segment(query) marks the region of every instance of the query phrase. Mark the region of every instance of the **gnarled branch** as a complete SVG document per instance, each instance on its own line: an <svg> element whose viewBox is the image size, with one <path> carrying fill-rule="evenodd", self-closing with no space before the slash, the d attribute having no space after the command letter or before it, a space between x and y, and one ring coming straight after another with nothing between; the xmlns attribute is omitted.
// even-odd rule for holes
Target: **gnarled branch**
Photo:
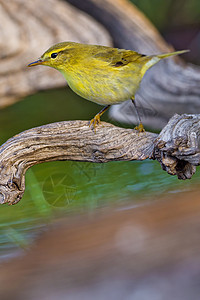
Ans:
<svg viewBox="0 0 200 300"><path fill-rule="evenodd" d="M98 127L95 134L90 128L87 121L69 121L50 124L34 128L23 132L15 136L10 139L0 147L0 203L16 204L22 197L25 189L25 173L27 169L36 164L49 161L64 160L85 161L97 163L103 163L111 161L124 161L152 159L157 159L168 173L172 175L177 175L179 179L185 179L190 178L195 172L195 166L200 165L200 115L175 115L169 122L159 135L148 132L138 133L136 130L120 128L110 124L102 122Z"/></svg>
<svg viewBox="0 0 200 300"><path fill-rule="evenodd" d="M172 117L167 125L163 129L158 136L154 143L154 150L153 157L159 161L163 169L167 171L170 175L177 175L179 179L188 179L192 177L196 170L196 166L200 164L200 115L189 115L185 114L180 116L177 114Z"/></svg>

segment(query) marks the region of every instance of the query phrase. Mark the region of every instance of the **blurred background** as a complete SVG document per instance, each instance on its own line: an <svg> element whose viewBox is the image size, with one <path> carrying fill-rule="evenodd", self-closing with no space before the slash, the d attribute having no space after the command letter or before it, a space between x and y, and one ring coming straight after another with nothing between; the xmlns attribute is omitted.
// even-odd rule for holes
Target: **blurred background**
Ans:
<svg viewBox="0 0 200 300"><path fill-rule="evenodd" d="M157 161L148 160L141 162L114 162L106 164L95 164L83 162L52 162L34 166L26 172L26 191L21 201L15 206L0 206L0 262L2 267L0 273L0 285L4 286L2 299L12 299L13 293L16 299L130 299L138 300L165 299L199 299L199 278L200 273L198 252L200 245L200 241L197 234L198 230L199 169L190 181L181 181L163 171ZM0 0L0 13L3 21L0 26L0 68L0 134L1 144L14 135L26 129L58 121L83 119L90 120L99 110L99 106L80 98L69 89L60 74L53 70L29 70L26 65L40 56L49 46L59 41L68 40L109 45L115 44L108 25L101 24L86 12L87 7L82 11L77 10L77 3L82 1L66 1L48 0L43 4L38 1L28 2L21 0L10 1L9 6L6 1ZM200 0L161 1L157 0L131 0L133 4L147 16L168 43L177 49L191 49L185 58L188 63L199 65L200 37ZM116 10L115 1L86 1L92 8L95 2L106 9L108 4ZM106 113L102 119L120 126L131 127L113 119ZM58 256L63 245L63 250L60 261L55 261L48 270L48 263ZM106 248L104 255L98 254L98 250L102 247L100 240ZM35 267L43 264L44 256L46 260L44 269ZM50 278L52 273L56 282L55 286ZM187 289L187 293L181 292L184 284ZM114 234L117 245L112 247ZM138 259L138 265L130 263ZM167 249L163 259L163 249ZM27 275L28 271L28 282L24 281ZM187 237L192 238L185 244ZM91 280L95 273L95 281ZM33 292L37 285L37 293ZM108 229L109 237L105 236ZM121 265L118 263L123 256ZM43 236L46 242L42 244ZM19 279L13 278L12 273ZM9 286L12 281L13 289ZM17 30L18 26L24 29ZM149 268L144 267L146 262ZM136 217L137 221L131 223Z"/></svg>
<svg viewBox="0 0 200 300"><path fill-rule="evenodd" d="M170 0L166 1L152 0L153 1L145 0L131 0L151 21L160 32L167 42L172 45L176 49L190 49L190 53L188 54L187 59L191 62L198 64L200 63L199 52L199 39L200 31L199 27L200 9L200 5L199 1L193 0L190 1L186 0L175 0L177 1Z"/></svg>

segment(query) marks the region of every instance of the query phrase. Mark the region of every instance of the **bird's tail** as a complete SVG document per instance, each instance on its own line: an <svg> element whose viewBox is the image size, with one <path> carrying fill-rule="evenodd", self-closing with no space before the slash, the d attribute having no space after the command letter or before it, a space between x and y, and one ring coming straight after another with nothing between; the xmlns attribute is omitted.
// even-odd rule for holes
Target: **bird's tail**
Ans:
<svg viewBox="0 0 200 300"><path fill-rule="evenodd" d="M182 51L177 51L169 53L161 54L155 56L159 58L161 59L172 56L177 55L179 55L190 51L188 50L180 50Z"/></svg>
<svg viewBox="0 0 200 300"><path fill-rule="evenodd" d="M161 59L176 55L179 55L190 51L188 50L180 50L182 51L177 51L163 54L155 55L150 55L145 57L146 62L142 68L141 73L144 75L146 71L150 68L155 64L161 60Z"/></svg>

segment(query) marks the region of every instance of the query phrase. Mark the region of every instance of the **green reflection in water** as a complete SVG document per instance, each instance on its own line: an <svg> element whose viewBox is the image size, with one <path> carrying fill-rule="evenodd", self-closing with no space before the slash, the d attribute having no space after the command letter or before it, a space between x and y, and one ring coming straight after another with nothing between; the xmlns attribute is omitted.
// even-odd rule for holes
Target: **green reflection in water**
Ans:
<svg viewBox="0 0 200 300"><path fill-rule="evenodd" d="M119 206L134 205L153 198L158 198L163 193L189 189L199 178L198 172L191 181L179 181L177 178L173 177L162 171L158 163L154 161L134 162L115 162L103 164L96 164L81 162L72 162L54 162L37 165L27 171L26 178L26 191L21 201L16 206L0 206L1 219L0 226L0 259L12 256L19 249L26 249L37 234L41 232L46 224L64 214L69 215L84 212L82 211L91 213L100 207L105 207L115 204ZM99 106L82 99L74 94L70 89L65 89L42 92L12 106L0 111L0 136L2 142L20 131L36 126L52 122L73 119L91 119L95 113L99 111ZM103 117L107 121L107 114Z"/></svg>

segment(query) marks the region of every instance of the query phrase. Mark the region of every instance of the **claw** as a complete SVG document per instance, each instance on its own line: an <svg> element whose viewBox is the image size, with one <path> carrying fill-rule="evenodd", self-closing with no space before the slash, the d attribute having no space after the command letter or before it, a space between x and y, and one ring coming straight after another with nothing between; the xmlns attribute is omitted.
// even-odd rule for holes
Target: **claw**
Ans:
<svg viewBox="0 0 200 300"><path fill-rule="evenodd" d="M142 132L146 132L145 131L144 127L142 123L138 123L140 124L133 129L137 130L140 134Z"/></svg>
<svg viewBox="0 0 200 300"><path fill-rule="evenodd" d="M98 115L97 113L93 119L91 119L89 126L92 127L92 125L94 130L96 133L96 126L100 124L100 115L98 112Z"/></svg>
<svg viewBox="0 0 200 300"><path fill-rule="evenodd" d="M89 126L91 127L92 125L96 134L96 127L99 123L100 125L100 118L105 111L111 106L109 105L108 105L104 107L99 113L95 115L95 117L91 120Z"/></svg>

